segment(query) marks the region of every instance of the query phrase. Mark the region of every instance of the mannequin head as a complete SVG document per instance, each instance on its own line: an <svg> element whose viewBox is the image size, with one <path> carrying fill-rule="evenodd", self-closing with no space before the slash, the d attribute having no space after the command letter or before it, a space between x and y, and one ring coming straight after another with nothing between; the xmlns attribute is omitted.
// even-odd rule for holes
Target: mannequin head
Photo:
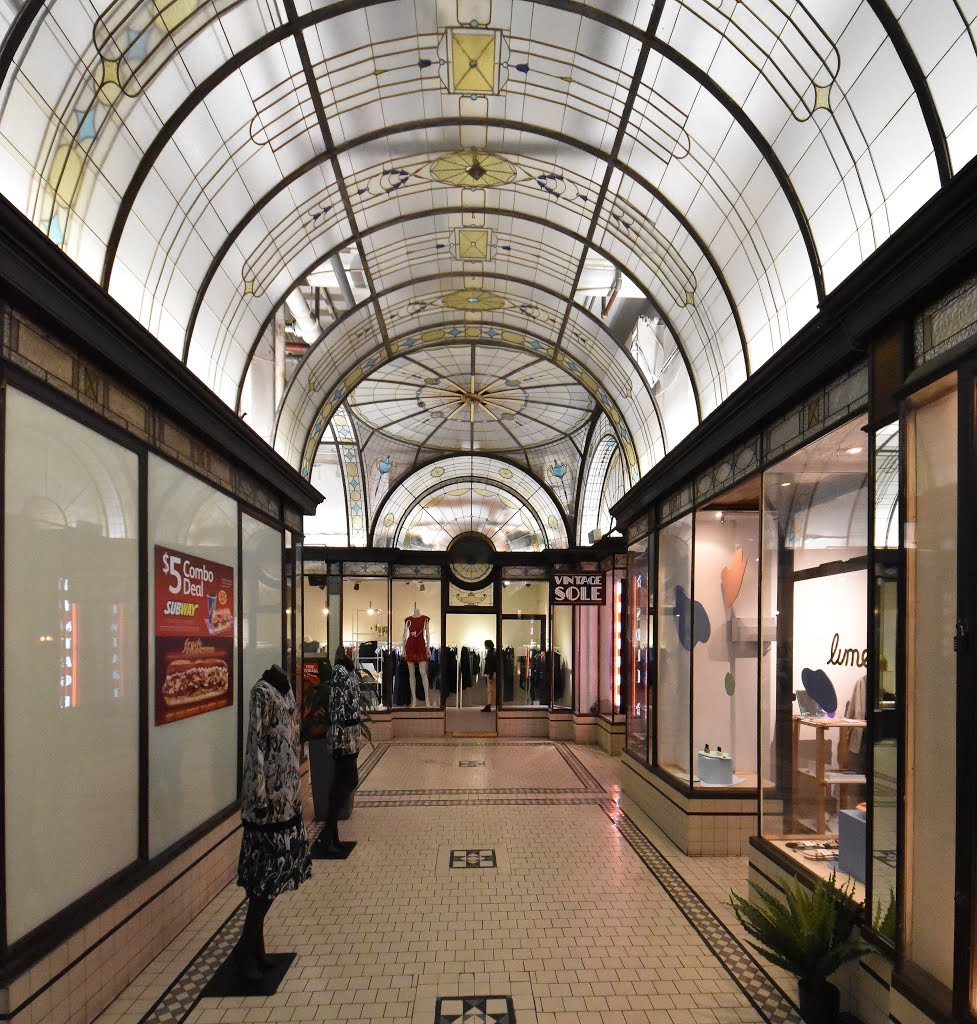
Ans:
<svg viewBox="0 0 977 1024"><path fill-rule="evenodd" d="M492 652L495 646L493 641L486 638L484 646L488 652Z"/></svg>

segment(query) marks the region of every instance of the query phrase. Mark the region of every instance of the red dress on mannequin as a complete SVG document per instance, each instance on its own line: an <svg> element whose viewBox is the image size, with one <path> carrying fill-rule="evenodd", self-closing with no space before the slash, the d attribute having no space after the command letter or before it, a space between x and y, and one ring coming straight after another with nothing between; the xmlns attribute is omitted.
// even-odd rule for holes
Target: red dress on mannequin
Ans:
<svg viewBox="0 0 977 1024"><path fill-rule="evenodd" d="M405 618L408 634L405 644L404 655L407 662L412 663L427 662L429 654L425 638L425 631L430 618L425 615L416 615Z"/></svg>

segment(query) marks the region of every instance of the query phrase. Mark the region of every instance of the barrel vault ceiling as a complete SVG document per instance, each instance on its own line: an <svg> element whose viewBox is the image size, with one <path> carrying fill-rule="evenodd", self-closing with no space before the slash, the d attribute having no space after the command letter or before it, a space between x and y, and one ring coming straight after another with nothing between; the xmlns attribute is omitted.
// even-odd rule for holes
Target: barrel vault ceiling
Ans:
<svg viewBox="0 0 977 1024"><path fill-rule="evenodd" d="M10 200L292 464L319 484L337 483L323 510L343 520L322 535L354 544L444 545L454 517L514 548L581 542L607 519L607 507L814 316L824 298L977 152L977 4L972 0L372 0L0 0L0 187Z"/></svg>

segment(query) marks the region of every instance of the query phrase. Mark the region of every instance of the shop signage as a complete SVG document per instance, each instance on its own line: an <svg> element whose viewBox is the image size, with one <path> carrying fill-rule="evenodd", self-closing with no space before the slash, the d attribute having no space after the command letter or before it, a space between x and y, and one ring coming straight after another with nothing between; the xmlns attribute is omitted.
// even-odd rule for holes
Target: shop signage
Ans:
<svg viewBox="0 0 977 1024"><path fill-rule="evenodd" d="M580 573L578 574L554 574L552 581L552 605L601 605L605 603L605 595L606 573Z"/></svg>
<svg viewBox="0 0 977 1024"><path fill-rule="evenodd" d="M156 545L154 552L155 634L155 724L159 726L228 706L233 703L234 673L234 571L232 567Z"/></svg>

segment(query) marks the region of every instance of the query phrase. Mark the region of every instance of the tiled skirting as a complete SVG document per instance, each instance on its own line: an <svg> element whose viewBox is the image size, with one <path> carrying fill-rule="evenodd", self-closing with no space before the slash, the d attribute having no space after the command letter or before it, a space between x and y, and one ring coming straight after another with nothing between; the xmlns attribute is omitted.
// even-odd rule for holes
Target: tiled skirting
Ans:
<svg viewBox="0 0 977 1024"><path fill-rule="evenodd" d="M655 775L625 752L621 757L622 807L626 810L630 800L642 811L685 853L692 856L747 855L750 838L757 833L757 800L755 790L747 790L742 798L711 799L698 796L688 796Z"/></svg>
<svg viewBox="0 0 977 1024"><path fill-rule="evenodd" d="M497 732L500 737L521 737L548 738L550 734L550 718L548 708L537 709L518 707L500 709L497 715Z"/></svg>
<svg viewBox="0 0 977 1024"><path fill-rule="evenodd" d="M607 753L613 756L620 755L624 746L626 735L626 727L624 721L612 723L601 717L596 717L594 728L594 739L598 746Z"/></svg>
<svg viewBox="0 0 977 1024"><path fill-rule="evenodd" d="M193 920L196 915L235 877L240 843L240 820L236 813L68 939L24 974L13 979L6 990L6 1013L1 1017L15 1024L86 1024L104 1010Z"/></svg>

